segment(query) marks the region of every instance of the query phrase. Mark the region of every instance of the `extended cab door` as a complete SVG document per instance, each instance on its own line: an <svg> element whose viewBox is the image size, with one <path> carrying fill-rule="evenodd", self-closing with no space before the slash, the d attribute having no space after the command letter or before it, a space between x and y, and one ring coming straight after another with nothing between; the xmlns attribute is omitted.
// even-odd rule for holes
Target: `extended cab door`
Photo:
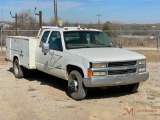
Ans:
<svg viewBox="0 0 160 120"><path fill-rule="evenodd" d="M37 50L36 57L37 60L36 61L37 69L39 70L55 76L62 78L64 78L64 70L62 69L63 57L63 51L61 35L59 31L45 31L43 35L41 40L40 45ZM44 43L48 43L49 45L49 47L50 51L46 54L45 55L42 51L42 44Z"/></svg>
<svg viewBox="0 0 160 120"><path fill-rule="evenodd" d="M45 30L42 34L39 45L37 46L36 53L36 65L37 69L41 71L46 72L48 71L48 66L49 62L47 58L46 60L46 56L42 51L42 47L43 43L46 43L49 37L50 33L50 32L48 29L46 32Z"/></svg>
<svg viewBox="0 0 160 120"><path fill-rule="evenodd" d="M61 35L59 31L52 31L49 38L48 42L50 51L51 52L46 55L46 56L49 61L48 72L53 75L61 78L64 78L64 70L61 68L63 68L62 64L63 66L63 50L62 43L62 39Z"/></svg>

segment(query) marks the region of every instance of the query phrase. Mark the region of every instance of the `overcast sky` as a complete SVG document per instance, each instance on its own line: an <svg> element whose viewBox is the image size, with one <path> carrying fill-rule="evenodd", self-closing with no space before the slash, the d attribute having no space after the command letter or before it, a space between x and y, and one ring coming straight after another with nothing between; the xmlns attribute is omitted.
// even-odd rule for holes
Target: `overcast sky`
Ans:
<svg viewBox="0 0 160 120"><path fill-rule="evenodd" d="M113 21L125 23L160 23L160 0L57 0L58 4L58 16L66 21L68 18L68 21L78 23L97 23L99 17L95 16L99 14L103 16L100 17L101 23L105 23L103 22L108 21L114 22ZM13 21L13 20L10 16L10 11L12 11L12 14L19 13L24 10L28 10L29 9L34 12L34 8L37 7L37 11L41 10L42 12L43 10L43 20L45 21L49 21L52 16L53 18L54 14L54 6L53 4L54 0L0 0L0 20L2 20Z"/></svg>

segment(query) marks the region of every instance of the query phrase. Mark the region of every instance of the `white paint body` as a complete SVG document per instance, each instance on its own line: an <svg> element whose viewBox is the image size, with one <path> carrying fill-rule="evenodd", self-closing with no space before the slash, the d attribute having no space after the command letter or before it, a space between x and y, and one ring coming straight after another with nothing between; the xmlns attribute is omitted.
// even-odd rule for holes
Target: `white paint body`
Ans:
<svg viewBox="0 0 160 120"><path fill-rule="evenodd" d="M16 36L10 36L12 37L7 37L6 40L6 58L11 61L13 61L13 59L15 56L18 57L19 61L19 64L29 69L36 69L35 61L35 57L37 44L38 39L36 39L33 37Z"/></svg>
<svg viewBox="0 0 160 120"><path fill-rule="evenodd" d="M11 61L13 62L14 57L18 57L20 65L29 69L36 69L57 77L68 80L67 65L71 65L76 66L82 69L84 75L84 79L88 77L88 70L90 66L90 63L116 62L123 61L136 61L144 59L146 59L146 57L140 54L126 50L124 50L117 48L89 48L66 50L63 34L63 31L69 31L69 30L65 30L64 28L51 28L50 31L59 31L61 35L61 36L63 51L60 51L50 50L50 52L45 55L42 51L42 47L39 47L41 38L45 30L41 33L40 39L32 38L34 37L29 37L15 36L7 37L6 42L7 49L6 52L6 58ZM71 32L78 29L72 28L69 28ZM99 31L97 30L91 30L94 31Z"/></svg>

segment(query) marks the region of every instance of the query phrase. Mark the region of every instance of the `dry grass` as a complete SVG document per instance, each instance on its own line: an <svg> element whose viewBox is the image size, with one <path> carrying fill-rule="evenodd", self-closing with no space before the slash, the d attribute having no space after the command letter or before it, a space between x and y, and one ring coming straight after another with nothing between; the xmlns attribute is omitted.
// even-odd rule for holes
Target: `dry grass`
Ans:
<svg viewBox="0 0 160 120"><path fill-rule="evenodd" d="M0 55L0 62L4 61L3 58L4 60L4 56Z"/></svg>
<svg viewBox="0 0 160 120"><path fill-rule="evenodd" d="M5 57L5 52L1 53L3 52L0 52L0 65L4 64L5 62L6 64Z"/></svg>
<svg viewBox="0 0 160 120"><path fill-rule="evenodd" d="M145 50L138 50L134 51L137 52L146 56L147 58L147 63L154 63L157 62L155 63L160 62L160 50L159 52L155 51Z"/></svg>

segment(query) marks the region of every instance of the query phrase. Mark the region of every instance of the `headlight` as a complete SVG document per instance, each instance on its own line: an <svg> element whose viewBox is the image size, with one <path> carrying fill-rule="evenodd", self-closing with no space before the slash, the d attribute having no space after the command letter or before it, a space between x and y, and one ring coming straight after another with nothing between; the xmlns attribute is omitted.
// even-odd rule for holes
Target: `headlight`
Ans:
<svg viewBox="0 0 160 120"><path fill-rule="evenodd" d="M143 68L139 68L139 72L146 72L146 68L145 67Z"/></svg>
<svg viewBox="0 0 160 120"><path fill-rule="evenodd" d="M146 64L146 60L141 60L140 59L139 64Z"/></svg>
<svg viewBox="0 0 160 120"><path fill-rule="evenodd" d="M106 72L93 72L93 76L106 76Z"/></svg>
<svg viewBox="0 0 160 120"><path fill-rule="evenodd" d="M105 68L106 67L106 63L93 63L92 66L92 68Z"/></svg>

